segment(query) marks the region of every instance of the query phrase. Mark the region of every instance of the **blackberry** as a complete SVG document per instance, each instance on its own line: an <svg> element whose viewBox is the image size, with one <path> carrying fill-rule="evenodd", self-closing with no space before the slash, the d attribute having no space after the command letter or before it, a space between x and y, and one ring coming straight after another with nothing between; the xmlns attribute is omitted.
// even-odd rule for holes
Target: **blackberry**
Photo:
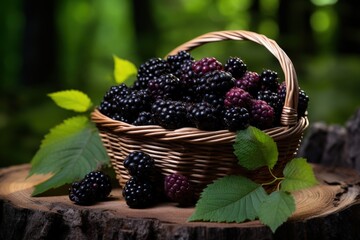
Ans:
<svg viewBox="0 0 360 240"><path fill-rule="evenodd" d="M145 176L150 176L153 170L155 165L154 160L150 155L141 151L134 151L129 154L125 159L123 163L124 166L128 171L131 176L136 176L140 177Z"/></svg>
<svg viewBox="0 0 360 240"><path fill-rule="evenodd" d="M172 55L167 57L167 62L168 62L171 73L180 78L181 77L183 72L182 69L182 65L186 62L190 62L195 59L190 55L190 53L186 51L181 51L174 55Z"/></svg>
<svg viewBox="0 0 360 240"><path fill-rule="evenodd" d="M111 118L118 112L118 100L122 98L128 94L129 94L130 90L125 84L121 84L117 86L112 86L105 94L100 104L99 109L100 112Z"/></svg>
<svg viewBox="0 0 360 240"><path fill-rule="evenodd" d="M170 73L170 71L168 63L166 60L159 58L152 58L145 62L145 63L141 64L138 70L137 79L135 82L133 87L138 90L141 89L146 89L149 81L150 80L156 77L158 77L164 74Z"/></svg>
<svg viewBox="0 0 360 240"><path fill-rule="evenodd" d="M209 103L212 107L218 110L220 110L224 108L224 98L223 96L219 96L215 94L207 93L205 93L203 97L202 101L205 102Z"/></svg>
<svg viewBox="0 0 360 240"><path fill-rule="evenodd" d="M227 71L231 73L233 77L237 79L242 77L245 73L247 71L247 67L246 65L240 58L236 57L230 57L227 61L224 67L225 71Z"/></svg>
<svg viewBox="0 0 360 240"><path fill-rule="evenodd" d="M155 121L154 121L151 113L146 111L142 111L144 112L140 112L137 118L134 120L133 125L137 126L152 125L156 125Z"/></svg>
<svg viewBox="0 0 360 240"><path fill-rule="evenodd" d="M104 173L100 171L94 171L87 174L83 179L78 182L73 182L69 190L69 196L70 200L78 204L83 205L90 205L96 202L105 200L109 195L112 189L110 177Z"/></svg>
<svg viewBox="0 0 360 240"><path fill-rule="evenodd" d="M298 110L298 117L302 117L306 115L306 113L308 106L309 98L305 91L299 88L298 107L297 112ZM281 106L283 107L285 101L286 93L286 86L284 81L279 87L278 90L278 95L281 102Z"/></svg>
<svg viewBox="0 0 360 240"><path fill-rule="evenodd" d="M193 204L194 204L195 197L194 194L194 190L189 181L186 177L182 175L177 173L173 173L165 177L164 187L166 195L167 195L169 199L173 201L178 203L181 206L189 206Z"/></svg>
<svg viewBox="0 0 360 240"><path fill-rule="evenodd" d="M177 100L181 94L180 87L180 80L174 75L170 73L169 74L165 74L150 80L149 80L148 84L148 88L150 96L154 99L168 99Z"/></svg>
<svg viewBox="0 0 360 240"><path fill-rule="evenodd" d="M212 57L206 57L194 62L192 65L192 69L194 73L198 76L201 76L209 72L211 72L217 70L223 70L223 66L222 65L216 58Z"/></svg>
<svg viewBox="0 0 360 240"><path fill-rule="evenodd" d="M277 93L269 91L270 90L267 90L263 91L259 91L257 95L257 99L260 100L262 100L266 102L274 109L275 115L275 122L277 123L279 122L282 111L283 106L282 102Z"/></svg>
<svg viewBox="0 0 360 240"><path fill-rule="evenodd" d="M177 101L166 100L158 99L152 106L151 111L153 114L154 118L159 125L167 129L176 129L184 127L191 126L187 115L187 110L186 106L183 102Z"/></svg>
<svg viewBox="0 0 360 240"><path fill-rule="evenodd" d="M246 71L244 75L240 78L235 80L235 86L239 88L243 89L248 92L253 96L256 96L257 91L259 90L260 82L260 77L258 74L258 73L250 71Z"/></svg>
<svg viewBox="0 0 360 240"><path fill-rule="evenodd" d="M205 102L201 102L199 103L195 103L190 107L189 116L190 119L195 125L198 129L211 131L212 130L218 130L223 128L223 125L221 124L220 117L220 113L213 107L209 103Z"/></svg>
<svg viewBox="0 0 360 240"><path fill-rule="evenodd" d="M181 81L185 81L185 82L189 79L195 78L195 74L192 68L193 63L194 65L195 60L185 60L181 65L181 74L178 76Z"/></svg>
<svg viewBox="0 0 360 240"><path fill-rule="evenodd" d="M267 69L260 74L260 81L261 89L264 90L269 90L273 92L277 92L279 85L278 80L278 76L277 72Z"/></svg>
<svg viewBox="0 0 360 240"><path fill-rule="evenodd" d="M262 100L252 100L250 108L250 124L260 129L265 129L271 127L273 124L275 116L274 109L264 101Z"/></svg>
<svg viewBox="0 0 360 240"><path fill-rule="evenodd" d="M136 177L132 176L126 183L122 191L122 196L123 196L125 200L127 205L131 208L145 208L150 206L154 204L156 196L155 195L155 189L153 184L149 179Z"/></svg>
<svg viewBox="0 0 360 240"><path fill-rule="evenodd" d="M242 107L246 108L250 105L252 98L252 96L246 91L240 88L236 87L235 87L231 89L226 93L224 103L225 107L229 108L232 107Z"/></svg>
<svg viewBox="0 0 360 240"><path fill-rule="evenodd" d="M149 111L150 109L150 99L147 90L133 90L132 92L120 99L119 100L117 104L118 104L119 112L121 116L127 123L131 123L138 117L139 113L145 111Z"/></svg>
<svg viewBox="0 0 360 240"><path fill-rule="evenodd" d="M215 94L219 96L223 95L231 89L234 85L234 80L235 80L230 73L224 71L220 71L216 70L215 71L209 72L205 74L205 75L198 79L197 84L197 90L198 94L203 95L206 93L210 93Z"/></svg>
<svg viewBox="0 0 360 240"><path fill-rule="evenodd" d="M235 131L245 129L249 126L250 116L248 111L246 108L238 107L231 107L225 111L223 119L224 119L224 123L226 128L231 131Z"/></svg>

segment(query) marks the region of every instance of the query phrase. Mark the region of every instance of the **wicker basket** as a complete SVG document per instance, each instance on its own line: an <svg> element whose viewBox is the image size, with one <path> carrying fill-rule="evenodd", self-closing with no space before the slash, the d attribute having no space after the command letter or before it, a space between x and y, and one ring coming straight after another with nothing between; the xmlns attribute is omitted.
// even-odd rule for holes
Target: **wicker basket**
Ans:
<svg viewBox="0 0 360 240"><path fill-rule="evenodd" d="M241 174L259 182L265 182L272 178L265 167L252 171L248 171L238 166L236 158L233 153L233 143L235 139L235 133L226 130L212 131L204 131L194 128L183 128L175 130L168 130L156 125L142 126L137 126L114 120L102 114L96 109L92 114L92 121L95 122L100 132L100 135L110 157L118 179L122 187L130 177L123 166L123 159L132 151L141 150L151 155L155 160L158 171L162 176L176 172L187 176L194 186L196 194L200 193L205 186L220 177L234 173ZM307 117L297 117L298 84L294 67L291 61L282 49L278 46L276 42L262 35L246 31L219 31L205 34L183 44L168 54L173 55L182 50L190 50L207 43L228 40L248 40L262 45L277 58L284 73L287 89L285 101L281 117L281 126L263 130L277 142L279 153L279 160L274 169L274 174L281 175L284 165L294 157L299 146L304 131L308 125Z"/></svg>

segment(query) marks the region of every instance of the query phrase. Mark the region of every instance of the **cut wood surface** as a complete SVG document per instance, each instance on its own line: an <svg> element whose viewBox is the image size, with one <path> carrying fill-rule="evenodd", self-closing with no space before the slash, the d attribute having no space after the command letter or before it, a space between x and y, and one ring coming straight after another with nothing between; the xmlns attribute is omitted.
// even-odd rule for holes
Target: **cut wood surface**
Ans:
<svg viewBox="0 0 360 240"><path fill-rule="evenodd" d="M237 224L231 223L187 222L187 218L193 213L194 208L180 208L171 203L164 203L148 209L129 209L121 196L121 189L117 188L113 189L109 200L90 206L80 206L73 204L65 193L59 196L30 197L34 186L42 181L48 176L39 175L26 178L31 165L26 164L0 169L0 239L360 239L360 175L354 170L343 168L331 168L313 164L320 185L293 193L296 200L296 210L292 217L273 234L269 228L256 221Z"/></svg>

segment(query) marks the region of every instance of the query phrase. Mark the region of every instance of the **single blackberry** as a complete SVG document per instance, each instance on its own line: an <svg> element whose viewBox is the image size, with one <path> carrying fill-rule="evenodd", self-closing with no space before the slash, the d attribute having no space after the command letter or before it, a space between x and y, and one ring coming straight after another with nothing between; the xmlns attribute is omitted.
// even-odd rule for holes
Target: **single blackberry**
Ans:
<svg viewBox="0 0 360 240"><path fill-rule="evenodd" d="M154 78L148 81L148 90L151 97L156 100L157 99L168 99L177 100L181 94L180 80L174 75L170 73L169 74L165 74Z"/></svg>
<svg viewBox="0 0 360 240"><path fill-rule="evenodd" d="M181 72L180 76L178 76L181 81L185 81L185 83L188 79L192 79L196 77L194 72L192 68L193 63L194 65L195 60L185 60L181 65L181 69L180 67Z"/></svg>
<svg viewBox="0 0 360 240"><path fill-rule="evenodd" d="M260 74L260 81L261 89L264 90L268 90L273 92L277 92L279 85L278 80L278 76L277 72L267 69Z"/></svg>
<svg viewBox="0 0 360 240"><path fill-rule="evenodd" d="M145 63L141 64L138 70L137 79L135 82L133 87L138 90L141 89L146 89L149 81L150 80L156 77L158 77L164 74L170 73L170 69L167 61L163 59L159 58L152 58L145 62Z"/></svg>
<svg viewBox="0 0 360 240"><path fill-rule="evenodd" d="M249 126L250 117L249 113L247 109L242 107L231 107L225 111L223 119L224 119L224 124L227 129L231 131L236 131L240 130L245 129Z"/></svg>
<svg viewBox="0 0 360 240"><path fill-rule="evenodd" d="M138 117L139 113L145 111L149 111L150 109L150 99L149 95L146 90L133 90L132 92L120 99L119 100L117 104L119 109L119 113L123 119L125 119L127 123L131 123Z"/></svg>
<svg viewBox="0 0 360 240"><path fill-rule="evenodd" d="M209 72L211 72L217 70L223 70L223 67L221 63L216 58L212 57L206 57L194 62L192 65L192 69L194 73L198 76L201 76Z"/></svg>
<svg viewBox="0 0 360 240"><path fill-rule="evenodd" d="M299 93L298 106L298 116L301 117L305 116L308 106L309 98L305 91L301 89L299 89Z"/></svg>
<svg viewBox="0 0 360 240"><path fill-rule="evenodd" d="M248 92L253 96L256 96L256 94L260 87L260 77L258 74L258 73L250 71L246 71L242 77L235 80L235 86L239 88L243 89Z"/></svg>
<svg viewBox="0 0 360 240"><path fill-rule="evenodd" d="M132 176L126 183L122 191L122 194L125 200L127 205L131 208L145 208L150 206L154 204L156 199L155 193L155 189L153 184L149 179L136 177Z"/></svg>
<svg viewBox="0 0 360 240"><path fill-rule="evenodd" d="M124 97L131 91L125 84L121 84L117 86L112 86L105 94L100 104L99 109L100 112L111 118L113 118L114 114L118 113L119 109L118 108L118 100Z"/></svg>
<svg viewBox="0 0 360 240"><path fill-rule="evenodd" d="M273 125L274 120L275 116L274 109L268 104L265 101L261 100L252 100L251 105L249 110L250 114L250 124L260 129L266 129L272 127Z"/></svg>
<svg viewBox="0 0 360 240"><path fill-rule="evenodd" d="M73 182L69 190L69 196L70 200L78 204L83 205L90 205L96 202L105 200L109 195L112 189L110 177L104 173L100 171L94 171L89 173L81 180L77 182Z"/></svg>
<svg viewBox="0 0 360 240"><path fill-rule="evenodd" d="M242 77L245 73L247 71L247 67L245 63L238 57L230 57L227 61L224 67L225 71L227 71L231 73L234 78L238 79Z"/></svg>
<svg viewBox="0 0 360 240"><path fill-rule="evenodd" d="M182 65L186 62L190 62L195 59L189 54L191 53L188 52L183 50L174 55L171 55L167 57L167 61L169 65L170 71L173 74L177 77L180 78L182 75Z"/></svg>
<svg viewBox="0 0 360 240"><path fill-rule="evenodd" d="M223 126L220 120L220 115L219 111L206 102L202 102L198 103L195 103L191 105L189 113L189 117L190 119L198 129L211 131L212 130L216 130L223 129Z"/></svg>
<svg viewBox="0 0 360 240"><path fill-rule="evenodd" d="M164 186L165 192L168 198L173 201L178 203L180 207L181 206L190 206L194 204L195 198L194 194L194 190L191 184L188 179L184 176L180 174L176 173L172 173L174 174L167 175L165 178Z"/></svg>
<svg viewBox="0 0 360 240"><path fill-rule="evenodd" d="M242 107L246 108L250 105L252 98L252 96L246 91L240 88L236 87L232 88L227 92L225 96L224 103L225 107L229 108L232 107Z"/></svg>
<svg viewBox="0 0 360 240"><path fill-rule="evenodd" d="M219 96L215 94L209 93L205 93L203 97L202 101L205 102L209 103L212 107L218 110L220 110L224 108L224 98L223 96Z"/></svg>
<svg viewBox="0 0 360 240"><path fill-rule="evenodd" d="M297 112L298 110L298 117L302 117L306 115L306 113L308 106L309 98L305 91L299 88L298 107ZM286 85L284 81L279 87L278 90L278 95L281 102L281 106L283 107L285 101L286 93Z"/></svg>
<svg viewBox="0 0 360 240"><path fill-rule="evenodd" d="M159 99L152 106L151 111L153 115L155 120L158 124L159 125L167 129L177 129L179 128L191 126L191 125L188 119L187 113L187 109L185 103L178 101L165 100Z"/></svg>
<svg viewBox="0 0 360 240"><path fill-rule="evenodd" d="M283 106L282 102L277 93L267 90L263 91L259 91L257 95L257 99L260 100L262 100L266 102L274 109L275 115L275 122L277 123L279 122L282 111Z"/></svg>
<svg viewBox="0 0 360 240"><path fill-rule="evenodd" d="M152 125L156 125L155 121L154 121L151 113L146 111L142 111L144 112L140 112L137 118L134 120L133 125L137 126Z"/></svg>
<svg viewBox="0 0 360 240"><path fill-rule="evenodd" d="M197 92L199 95L203 95L207 93L215 94L219 96L224 96L226 92L228 92L234 85L234 79L229 72L214 70L216 71L209 72L205 74L205 75L198 79L197 84Z"/></svg>
<svg viewBox="0 0 360 240"><path fill-rule="evenodd" d="M153 158L148 154L144 152L140 151L133 151L126 157L123 163L124 166L128 171L131 176L136 176L141 177L146 176L150 176L152 172L154 169L155 163Z"/></svg>

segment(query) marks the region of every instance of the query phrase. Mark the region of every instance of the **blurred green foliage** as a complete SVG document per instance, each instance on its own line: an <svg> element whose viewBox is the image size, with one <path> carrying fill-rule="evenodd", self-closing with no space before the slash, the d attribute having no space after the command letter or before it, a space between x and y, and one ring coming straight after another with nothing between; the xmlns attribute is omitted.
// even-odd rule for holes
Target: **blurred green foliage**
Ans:
<svg viewBox="0 0 360 240"><path fill-rule="evenodd" d="M29 162L37 150L43 136L49 129L62 121L69 113L56 107L46 95L51 92L68 89L78 89L89 94L96 105L99 103L106 90L113 84L113 55L130 60L138 66L150 57L163 57L175 47L199 35L212 31L242 29L262 33L277 41L293 61L296 68L300 85L310 96L309 118L311 122L320 121L342 124L349 118L359 105L360 99L358 92L360 88L360 40L359 15L356 11L360 5L357 1L315 0L300 1L290 0L176 0L172 1L160 0L149 1L135 0L118 1L114 0L92 1L88 0L57 0L46 2L40 1L6 0L0 2L0 133L0 166ZM251 70L260 71L264 68L270 68L282 74L276 59L262 47L246 42L228 42L207 44L191 52L197 58L213 55L223 62L228 56L236 55L242 58Z"/></svg>

